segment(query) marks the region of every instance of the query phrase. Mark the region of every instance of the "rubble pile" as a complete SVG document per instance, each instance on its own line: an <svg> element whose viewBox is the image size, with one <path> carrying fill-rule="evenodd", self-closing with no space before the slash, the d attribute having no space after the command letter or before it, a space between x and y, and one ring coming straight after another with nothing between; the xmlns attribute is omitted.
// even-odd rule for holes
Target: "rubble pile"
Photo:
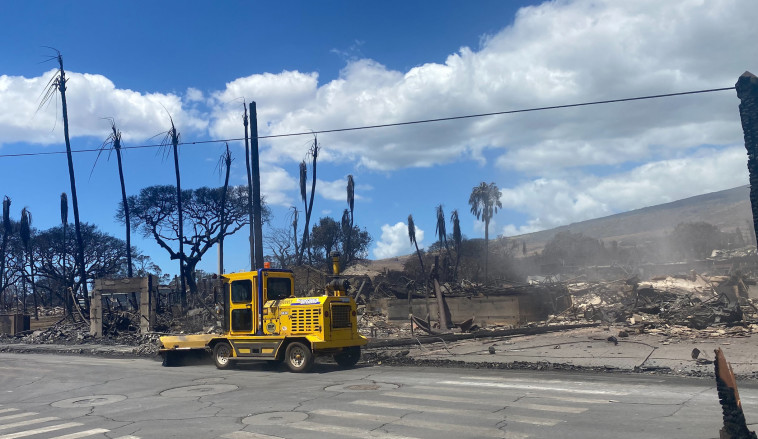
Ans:
<svg viewBox="0 0 758 439"><path fill-rule="evenodd" d="M562 313L550 320L561 321L574 320L580 318L592 321L601 321L609 323L626 323L632 326L641 325L652 327L671 325L701 330L713 325L727 325L744 324L756 321L758 310L752 300L748 296L748 283L738 274L731 276L706 276L693 273L688 276L674 276L658 277L646 282L640 282L637 278L608 282L574 282L566 285L572 300L572 305Z"/></svg>

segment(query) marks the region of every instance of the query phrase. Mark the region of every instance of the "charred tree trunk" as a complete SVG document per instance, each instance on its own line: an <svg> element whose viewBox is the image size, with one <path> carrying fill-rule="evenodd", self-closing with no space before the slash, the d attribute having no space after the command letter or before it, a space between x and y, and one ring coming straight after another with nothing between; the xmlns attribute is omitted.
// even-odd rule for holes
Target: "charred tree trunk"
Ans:
<svg viewBox="0 0 758 439"><path fill-rule="evenodd" d="M172 120L172 126L170 134L172 144L177 188L178 227L179 249L179 255L180 268L179 272L180 282L180 293L181 307L186 310L187 302L185 275L184 237L183 230L183 213L182 196L178 155L178 134Z"/></svg>
<svg viewBox="0 0 758 439"><path fill-rule="evenodd" d="M132 279L133 275L130 232L131 231L129 209L125 187L124 175L122 165L122 157L121 152L120 135L114 138L114 148L116 151L117 160L120 182L122 197L122 202L124 207L124 211L126 232L126 244L127 266L127 276ZM115 136L117 132L114 125L113 130Z"/></svg>
<svg viewBox="0 0 758 439"><path fill-rule="evenodd" d="M60 74L57 85L61 95L62 112L64 129L64 137L66 148L72 198L72 203L74 215L75 229L75 233L77 241L77 266L78 266L83 298L87 307L89 308L89 300L84 257L84 246L81 231L79 214L78 199L76 187L74 168L70 143L66 95L66 85L65 72L63 66L62 56L58 53L58 58L60 69Z"/></svg>
<svg viewBox="0 0 758 439"><path fill-rule="evenodd" d="M753 220L753 230L754 234L758 234L758 77L747 71L737 80L736 89L738 97L741 101L739 108L741 121L748 158L747 166L749 171L750 197Z"/></svg>

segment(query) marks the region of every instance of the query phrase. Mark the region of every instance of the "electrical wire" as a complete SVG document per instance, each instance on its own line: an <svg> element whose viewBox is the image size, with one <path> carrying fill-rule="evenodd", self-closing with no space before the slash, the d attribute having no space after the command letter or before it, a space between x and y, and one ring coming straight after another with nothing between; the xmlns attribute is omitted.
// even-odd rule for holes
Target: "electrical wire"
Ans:
<svg viewBox="0 0 758 439"><path fill-rule="evenodd" d="M618 103L642 100L654 99L734 90L735 86L709 89L653 95L607 100L594 101L570 104L539 107L455 116L383 124L379 124L351 127L269 135L263 136L258 136L258 140L320 134L344 132L422 124L442 122L493 116L561 109L595 105ZM49 151L44 152L0 154L0 158L22 157L65 154L67 151ZM181 142L177 145L194 145L238 141L242 141L244 138L213 139L188 142ZM122 146L122 150L153 148L164 146L163 144L146 144L148 145ZM72 150L73 153L98 152L101 148L93 148Z"/></svg>

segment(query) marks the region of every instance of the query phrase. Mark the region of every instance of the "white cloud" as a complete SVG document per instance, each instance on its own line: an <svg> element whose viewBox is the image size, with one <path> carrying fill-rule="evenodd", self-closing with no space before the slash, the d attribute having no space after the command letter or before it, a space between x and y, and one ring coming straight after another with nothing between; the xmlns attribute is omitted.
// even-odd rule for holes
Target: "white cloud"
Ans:
<svg viewBox="0 0 758 439"><path fill-rule="evenodd" d="M71 137L88 136L105 137L109 129L108 122L102 118L113 117L126 142L148 138L168 129L169 113L181 132L203 132L208 126L198 112L185 110L180 96L172 94L142 93L126 89L118 89L111 80L101 75L67 72L67 101ZM18 76L0 75L0 144L23 141L42 144L59 143L62 138L62 126L59 94L55 93L49 103L37 110L46 85L57 71L51 70L37 77L29 78Z"/></svg>
<svg viewBox="0 0 758 439"><path fill-rule="evenodd" d="M749 17L758 16L758 2L685 0L676 2L641 0L632 2L579 0L551 2L521 9L512 25L484 39L480 49L462 48L441 63L427 63L403 72L389 69L376 61L367 59L350 60L337 79L319 86L315 73L286 72L240 78L215 95L220 103L245 95L260 100L262 133L284 133L394 122L717 87L731 86L743 70L757 67L755 43L758 34ZM705 144L728 145L741 139L734 91L713 94L483 118L463 121L383 129L322 135L322 160L352 160L372 169L387 170L416 166L429 166L468 158L482 159L484 148L500 151L499 166L535 174L586 165L615 165L649 159L651 154L663 159L675 156L677 151ZM274 148L267 152L278 159L302 160L309 143L309 138L266 139ZM239 110L231 116L224 110L215 113L212 133L239 132ZM225 122L230 117L234 120L233 130L227 130Z"/></svg>
<svg viewBox="0 0 758 439"><path fill-rule="evenodd" d="M392 226L386 224L381 227L382 234L380 241L377 242L373 252L374 257L378 259L388 258L415 252L415 247L410 242L408 235L408 227L406 223L399 222ZM419 249L423 247L422 243L424 236L424 231L416 225L415 232L417 241L419 244Z"/></svg>
<svg viewBox="0 0 758 439"><path fill-rule="evenodd" d="M329 200L340 201L344 201L347 203L347 178L329 182L317 179L316 193Z"/></svg>
<svg viewBox="0 0 758 439"><path fill-rule="evenodd" d="M203 92L197 88L189 87L186 92L185 99L188 102L203 102L205 99Z"/></svg>
<svg viewBox="0 0 758 439"><path fill-rule="evenodd" d="M704 149L688 157L647 163L626 172L600 177L583 174L573 174L555 178L538 178L511 188L502 189L502 208L528 213L531 218L525 225L518 226L510 224L501 229L501 233L510 236L527 233L621 212L672 201L700 194L736 187L747 183L746 152L741 145L720 149Z"/></svg>
<svg viewBox="0 0 758 439"><path fill-rule="evenodd" d="M264 196L268 204L272 205L291 206L295 201L288 194L288 192L295 190L298 186L294 178L287 173L283 168L272 166L266 166L261 172L261 191Z"/></svg>

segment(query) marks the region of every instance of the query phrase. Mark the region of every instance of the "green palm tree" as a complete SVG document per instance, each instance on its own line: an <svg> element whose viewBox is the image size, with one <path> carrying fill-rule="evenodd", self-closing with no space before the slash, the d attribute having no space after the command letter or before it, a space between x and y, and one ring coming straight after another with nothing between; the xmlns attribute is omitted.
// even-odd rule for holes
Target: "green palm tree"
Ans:
<svg viewBox="0 0 758 439"><path fill-rule="evenodd" d="M488 255L489 223L493 216L502 205L500 199L502 193L494 182L489 184L483 182L473 188L469 200L470 209L472 214L479 220L481 219L485 224L485 283L488 279Z"/></svg>

